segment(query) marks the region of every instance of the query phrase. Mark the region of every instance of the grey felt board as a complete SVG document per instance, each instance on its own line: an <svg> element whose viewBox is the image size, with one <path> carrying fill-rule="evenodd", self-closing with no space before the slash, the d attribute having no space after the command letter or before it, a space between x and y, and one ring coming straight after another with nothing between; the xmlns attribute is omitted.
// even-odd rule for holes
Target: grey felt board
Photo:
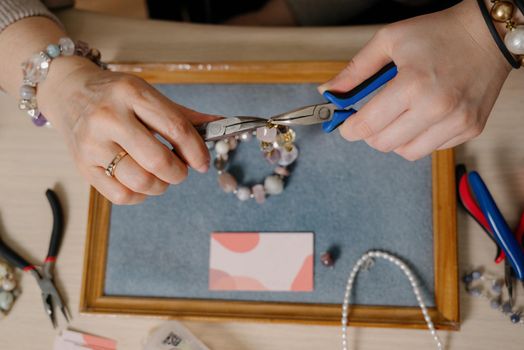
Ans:
<svg viewBox="0 0 524 350"><path fill-rule="evenodd" d="M183 184L170 187L166 194L146 200L142 205L112 207L105 287L106 295L269 301L281 302L338 303L342 301L347 277L352 266L363 253L371 249L382 249L400 256L413 268L420 279L428 305L434 305L431 164L430 158L409 162L394 154L383 154L372 149L362 142L348 143L338 133L324 134L319 126L295 127L300 155L283 193L269 198L262 206L253 201L241 202L233 195L222 192L218 186L216 172L213 168L205 175L192 172ZM212 292L208 290L209 241L212 231L287 231L314 232L315 245L314 292ZM295 108L324 101L313 84L249 84L208 85L157 85L160 91L177 102L199 111L227 116L250 115L267 117ZM378 261L370 270L359 274L354 295L356 303L372 305L417 306L409 282L398 268L384 261ZM240 145L232 156L229 170L244 184L260 183L273 169L260 155L256 141ZM321 265L319 255L331 246L338 246L341 252L332 270Z"/></svg>

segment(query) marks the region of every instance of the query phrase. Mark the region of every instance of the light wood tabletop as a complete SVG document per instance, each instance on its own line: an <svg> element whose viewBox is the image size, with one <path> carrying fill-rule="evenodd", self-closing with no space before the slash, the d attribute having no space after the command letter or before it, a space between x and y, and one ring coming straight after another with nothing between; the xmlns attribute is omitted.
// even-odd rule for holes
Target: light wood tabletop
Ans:
<svg viewBox="0 0 524 350"><path fill-rule="evenodd" d="M139 350L150 329L162 323L158 318L78 315L87 215L89 187L77 171L60 136L53 129L36 129L17 108L16 100L7 96L0 95L0 233L3 239L35 262L42 261L46 252L52 221L50 211L44 192L49 187L57 190L64 204L67 221L65 237L57 265L58 285L64 293L74 317L70 328L118 340L118 349ZM312 28L238 28L181 24L109 17L70 10L60 15L72 37L84 40L101 50L107 61L162 61L197 62L260 60L347 60L371 37L378 27ZM493 192L500 207L511 225L515 223L520 210L524 209L524 76L522 72L513 72L503 88L484 133L476 139L457 149L457 160L480 172ZM335 327L272 324L184 322L188 328L213 350L308 349L340 349L340 328ZM513 325L505 317L491 309L485 300L472 299L461 290L461 311L462 323L460 332L440 332L447 349L524 349L523 325ZM8 317L0 320L0 350L28 349L51 349L56 334L43 311L38 287L29 275L23 275L20 280L23 292ZM431 349L434 345L428 331L390 329L350 328L350 344L353 349ZM480 265L502 276L503 267L493 265L494 247L473 221L459 213L459 252L461 272ZM520 287L518 303L524 307L524 292Z"/></svg>

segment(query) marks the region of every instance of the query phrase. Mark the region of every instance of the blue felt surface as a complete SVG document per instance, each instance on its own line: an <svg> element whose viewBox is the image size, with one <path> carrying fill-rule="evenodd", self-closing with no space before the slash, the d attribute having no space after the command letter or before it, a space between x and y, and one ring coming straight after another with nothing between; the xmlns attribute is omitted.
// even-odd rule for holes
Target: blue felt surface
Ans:
<svg viewBox="0 0 524 350"><path fill-rule="evenodd" d="M422 282L429 305L434 305L431 181L431 160L427 158L411 163L393 154L385 154L372 150L364 143L347 143L337 133L323 134L320 126L295 128L300 155L284 193L270 198L261 206L252 201L241 203L233 195L223 193L218 187L214 168L206 175L191 173L187 181L176 187L171 187L165 195L150 199L138 206L113 206L105 285L105 294L112 295L309 302L320 303L341 303L349 270L362 253L370 249L384 249L403 257L415 270ZM310 231L315 232L315 291L310 293L268 292L209 292L208 284L209 234L213 231ZM161 91L178 102L204 112L226 115L253 115L268 116L297 107L322 101L313 84L283 85L159 85ZM408 282L397 268L380 261L368 272L361 273L356 285L355 301L360 304L414 306L416 302ZM260 157L256 142L240 145L234 156L233 171L245 183L259 182L273 169ZM321 266L318 258L322 252L332 245L340 246L340 256L333 270Z"/></svg>

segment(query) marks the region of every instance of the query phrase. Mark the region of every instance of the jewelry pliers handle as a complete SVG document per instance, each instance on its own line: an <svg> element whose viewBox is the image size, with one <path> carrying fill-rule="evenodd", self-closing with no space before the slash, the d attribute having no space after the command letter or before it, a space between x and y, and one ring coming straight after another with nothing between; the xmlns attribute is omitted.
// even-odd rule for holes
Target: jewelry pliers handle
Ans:
<svg viewBox="0 0 524 350"><path fill-rule="evenodd" d="M339 109L334 112L332 119L323 123L322 125L324 132L330 132L334 130L348 118L355 113L390 80L396 76L398 70L394 62L390 62L375 74L360 84L356 88L344 93L340 93L329 91L323 93L324 98L338 107Z"/></svg>

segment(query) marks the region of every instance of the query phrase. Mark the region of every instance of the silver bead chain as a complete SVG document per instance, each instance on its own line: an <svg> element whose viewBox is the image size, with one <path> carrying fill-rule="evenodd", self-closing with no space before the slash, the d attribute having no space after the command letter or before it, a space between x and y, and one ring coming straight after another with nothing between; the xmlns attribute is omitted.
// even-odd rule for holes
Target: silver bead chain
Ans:
<svg viewBox="0 0 524 350"><path fill-rule="evenodd" d="M347 283L342 308L342 350L348 350L347 332L348 314L351 297L351 293L355 279L358 273L362 269L368 269L374 263L374 259L378 258L386 260L398 266L404 273L408 279L411 285L416 298L429 330L436 344L438 350L442 350L442 344L438 336L434 325L430 317L426 306L422 298L416 277L408 266L403 261L389 253L377 250L373 250L364 254L356 263L350 273Z"/></svg>

